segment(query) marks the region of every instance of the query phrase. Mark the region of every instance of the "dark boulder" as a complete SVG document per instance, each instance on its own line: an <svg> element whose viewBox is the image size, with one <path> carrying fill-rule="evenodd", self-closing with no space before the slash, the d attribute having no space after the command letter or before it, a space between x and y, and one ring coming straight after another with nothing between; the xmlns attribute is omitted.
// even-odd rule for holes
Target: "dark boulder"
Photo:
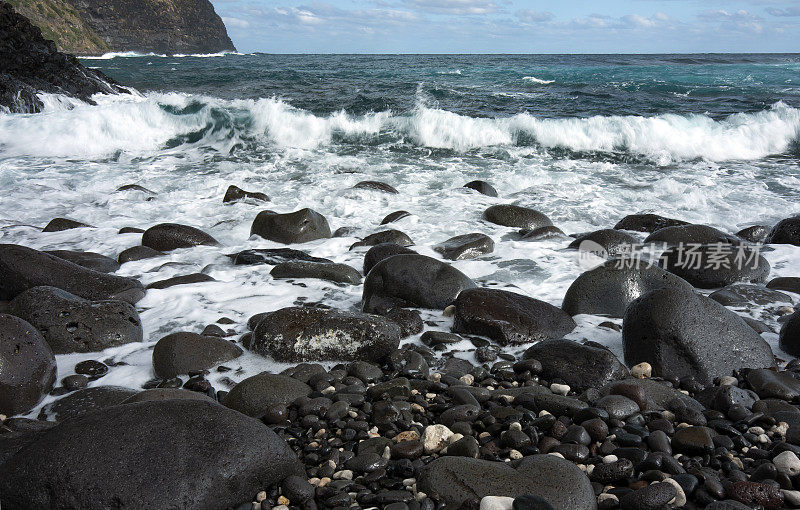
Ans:
<svg viewBox="0 0 800 510"><path fill-rule="evenodd" d="M103 273L112 273L116 271L120 268L120 263L109 257L97 253L65 250L56 250L44 252L49 254L76 264L82 267Z"/></svg>
<svg viewBox="0 0 800 510"><path fill-rule="evenodd" d="M612 229L604 229L579 236L567 247L571 249L579 249L583 251L596 251L597 246L601 247L607 256L615 256L633 253L635 246L639 245L639 240L635 237L627 233Z"/></svg>
<svg viewBox="0 0 800 510"><path fill-rule="evenodd" d="M200 392L177 388L155 388L142 391L137 393L124 400L121 404L125 404L150 401L179 400L199 400L216 403L214 399Z"/></svg>
<svg viewBox="0 0 800 510"><path fill-rule="evenodd" d="M0 468L0 502L9 510L33 508L79 508L88 510L114 508L232 508L252 499L257 492L280 483L285 477L302 472L302 466L286 443L260 422L214 403L192 400L168 400L143 402L121 405L66 421L41 434L36 441L24 447Z"/></svg>
<svg viewBox="0 0 800 510"><path fill-rule="evenodd" d="M352 285L360 285L362 277L357 270L346 264L332 263L327 263L305 262L297 261L299 262L285 262L278 264L270 271L270 275L277 279L298 278L307 278L320 279L340 283Z"/></svg>
<svg viewBox="0 0 800 510"><path fill-rule="evenodd" d="M553 226L545 226L530 230L524 229L519 232L521 241L540 241L568 237L560 228Z"/></svg>
<svg viewBox="0 0 800 510"><path fill-rule="evenodd" d="M401 333L399 326L387 318L367 314L299 307L289 307L270 313L263 317L255 328L247 348L254 352L270 356L279 361L289 362L306 361L329 361L333 360L350 361L360 360L380 362L398 347Z"/></svg>
<svg viewBox="0 0 800 510"><path fill-rule="evenodd" d="M494 250L494 241L487 235L480 233L472 233L453 237L433 247L434 251L440 253L445 259L452 260L461 260L474 258L484 254L492 253Z"/></svg>
<svg viewBox="0 0 800 510"><path fill-rule="evenodd" d="M22 319L6 314L0 314L0 414L10 416L27 412L41 401L53 387L56 377L56 362L52 351L40 334L34 327Z"/></svg>
<svg viewBox="0 0 800 510"><path fill-rule="evenodd" d="M417 254L415 251L400 245L392 243L382 243L374 246L367 251L364 257L364 265L363 267L364 275L368 274L373 267L381 261L392 256L400 254Z"/></svg>
<svg viewBox="0 0 800 510"><path fill-rule="evenodd" d="M234 185L230 185L227 190L223 198L223 203L231 203L246 199L250 199L256 201L267 202L271 200L266 194L259 192L248 192Z"/></svg>
<svg viewBox="0 0 800 510"><path fill-rule="evenodd" d="M728 244L709 244L711 245L677 246L667 249L661 256L660 263L664 269L684 279L697 288L708 289L718 288L738 282L759 283L764 282L770 271L770 263L756 251L743 245L735 246Z"/></svg>
<svg viewBox="0 0 800 510"><path fill-rule="evenodd" d="M613 229L620 230L625 230L652 233L663 228L690 224L684 221L665 217L654 214L634 214L626 216L615 225Z"/></svg>
<svg viewBox="0 0 800 510"><path fill-rule="evenodd" d="M769 305L777 303L787 303L792 304L792 298L787 294L758 285L742 283L735 283L727 286L709 295L710 298L726 306L738 307L752 305Z"/></svg>
<svg viewBox="0 0 800 510"><path fill-rule="evenodd" d="M146 231L145 230L140 228L127 226L119 229L118 234L142 234Z"/></svg>
<svg viewBox="0 0 800 510"><path fill-rule="evenodd" d="M94 352L130 343L143 341L143 333L140 318L134 306L127 302L115 300L89 301L54 287L43 286L32 288L20 294L10 302L9 308L11 313L26 320L39 330L55 354L64 354L80 352Z"/></svg>
<svg viewBox="0 0 800 510"><path fill-rule="evenodd" d="M483 217L486 221L503 226L525 229L531 230L546 226L552 226L552 222L547 216L540 212L533 209L509 204L502 204L489 207L484 213Z"/></svg>
<svg viewBox="0 0 800 510"><path fill-rule="evenodd" d="M475 190L481 194L492 197L497 197L498 194L495 188L486 181L478 180L467 182L463 187Z"/></svg>
<svg viewBox="0 0 800 510"><path fill-rule="evenodd" d="M76 391L55 401L43 406L38 416L39 420L47 420L59 422L94 411L114 406L119 404L138 393L138 392L129 388L114 386L97 386Z"/></svg>
<svg viewBox="0 0 800 510"><path fill-rule="evenodd" d="M135 246L124 250L119 254L118 259L119 263L122 264L129 262L152 258L164 255L164 253L145 246Z"/></svg>
<svg viewBox="0 0 800 510"><path fill-rule="evenodd" d="M385 311L395 307L415 307L437 309L443 309L452 303L461 291L475 286L474 282L461 272L446 263L430 257L414 254L400 254L382 260L371 269L365 278L363 294L363 311L370 313Z"/></svg>
<svg viewBox="0 0 800 510"><path fill-rule="evenodd" d="M157 377L168 379L191 372L210 369L222 363L238 358L244 352L232 342L217 337L207 336L189 332L176 332L161 338L154 347L152 356L154 370Z"/></svg>
<svg viewBox="0 0 800 510"><path fill-rule="evenodd" d="M800 294L800 277L777 277L769 281L766 285L767 288Z"/></svg>
<svg viewBox="0 0 800 510"><path fill-rule="evenodd" d="M388 184L383 182L377 181L361 181L353 186L353 189L360 189L378 191L387 193L392 194L398 194L398 192L395 188Z"/></svg>
<svg viewBox="0 0 800 510"><path fill-rule="evenodd" d="M503 290L474 288L466 290L460 293L455 301L455 311L453 332L488 336L502 345L521 344L551 339L559 339L573 330L577 326L572 318L562 310L543 301Z"/></svg>
<svg viewBox="0 0 800 510"><path fill-rule="evenodd" d="M392 223L406 217L411 216L411 213L401 210L400 211L396 211L389 214L381 221L380 225L384 225L390 223Z"/></svg>
<svg viewBox="0 0 800 510"><path fill-rule="evenodd" d="M228 255L233 261L234 265L248 265L263 264L276 265L285 262L297 262L301 261L306 262L331 263L329 259L314 257L303 251L286 248L279 248L277 249L252 249Z"/></svg>
<svg viewBox="0 0 800 510"><path fill-rule="evenodd" d="M797 311L790 315L787 321L782 325L779 336L779 347L786 353L796 357L800 356L800 311Z"/></svg>
<svg viewBox="0 0 800 510"><path fill-rule="evenodd" d="M91 227L90 225L74 220L66 218L54 218L43 228L42 232L56 232L74 229L79 228Z"/></svg>
<svg viewBox="0 0 800 510"><path fill-rule="evenodd" d="M798 246L800 246L800 216L794 216L782 220L772 228L772 229L765 239L765 244L788 244Z"/></svg>
<svg viewBox="0 0 800 510"><path fill-rule="evenodd" d="M412 246L414 243L408 235L400 231L392 229L368 235L360 241L353 244L350 248L350 250L358 247L375 246L379 244L395 244L401 246Z"/></svg>
<svg viewBox="0 0 800 510"><path fill-rule="evenodd" d="M308 208L305 208L291 213L279 214L272 211L262 211L255 218L251 227L250 236L257 235L265 239L285 244L303 243L331 237L331 232L327 221L324 216Z"/></svg>
<svg viewBox="0 0 800 510"><path fill-rule="evenodd" d="M646 361L652 366L655 374L664 377L682 377L692 375L701 385L708 385L717 377L728 375L738 369L771 367L775 365L773 354L767 342L763 339L736 314L713 300L688 290L676 288L663 288L648 293L633 302L626 311L623 323L623 348L627 365L633 365Z"/></svg>
<svg viewBox="0 0 800 510"><path fill-rule="evenodd" d="M400 327L401 333L401 338L405 338L422 332L424 328L424 324L419 311L417 310L401 308L394 308L382 314L382 315L395 323Z"/></svg>
<svg viewBox="0 0 800 510"><path fill-rule="evenodd" d="M626 378L629 374L628 370L609 350L602 348L561 339L563 340L549 340L538 343L525 351L523 358L537 360L542 364L541 377L547 380L561 379L573 389L579 392L591 388L598 388L610 382Z"/></svg>
<svg viewBox="0 0 800 510"><path fill-rule="evenodd" d="M312 392L312 388L303 382L285 375L262 373L243 380L233 387L222 402L226 406L249 416L260 418L265 414L271 405L278 404L288 404L301 397L309 396Z"/></svg>
<svg viewBox="0 0 800 510"><path fill-rule="evenodd" d="M648 264L641 260L631 258L625 259L611 260L598 267L583 273L570 285L563 302L562 309L571 315L585 314L600 315L621 318L629 304L645 293L662 287L675 287L691 289L691 285L684 280L656 266Z"/></svg>
<svg viewBox="0 0 800 510"><path fill-rule="evenodd" d="M672 245L677 245L682 243L685 245L708 245L720 243L737 245L742 243L742 240L736 237L725 233L715 228L709 226L696 224L688 224L686 225L665 227L654 232L647 237L644 241L646 243L654 243Z"/></svg>
<svg viewBox="0 0 800 510"><path fill-rule="evenodd" d="M203 283L217 281L209 275L201 273L191 273L193 274L181 275L162 280L156 281L146 286L146 289L164 289L180 285Z"/></svg>
<svg viewBox="0 0 800 510"><path fill-rule="evenodd" d="M735 234L738 237L752 243L763 243L771 230L768 226L760 225L755 225L741 230Z"/></svg>
<svg viewBox="0 0 800 510"><path fill-rule="evenodd" d="M219 244L212 236L194 227L179 224L169 223L157 225L146 230L142 237L142 245L160 251L170 251L176 249L194 247L192 246L205 245L214 246Z"/></svg>
<svg viewBox="0 0 800 510"><path fill-rule="evenodd" d="M116 299L134 303L144 297L144 289L141 283L134 279L111 275L94 271L57 257L22 246L9 244L0 244L0 273L3 277L0 281L0 300L9 300L28 289L39 286L53 286L84 298L93 300Z"/></svg>

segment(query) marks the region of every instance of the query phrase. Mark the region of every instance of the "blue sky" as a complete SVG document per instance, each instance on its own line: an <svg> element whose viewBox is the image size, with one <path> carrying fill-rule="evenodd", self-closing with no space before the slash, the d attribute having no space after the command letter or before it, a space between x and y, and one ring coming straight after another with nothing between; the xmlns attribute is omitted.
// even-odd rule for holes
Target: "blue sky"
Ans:
<svg viewBox="0 0 800 510"><path fill-rule="evenodd" d="M294 53L646 53L672 52L800 52L800 0L626 0L600 1L566 0L562 2L530 0L211 0L226 23L230 35L239 50L247 52Z"/></svg>

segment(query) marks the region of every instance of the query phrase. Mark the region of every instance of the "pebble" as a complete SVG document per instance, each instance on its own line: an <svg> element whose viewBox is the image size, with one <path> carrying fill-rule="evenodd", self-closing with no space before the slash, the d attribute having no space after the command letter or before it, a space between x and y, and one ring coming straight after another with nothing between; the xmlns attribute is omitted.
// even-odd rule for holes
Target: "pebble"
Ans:
<svg viewBox="0 0 800 510"><path fill-rule="evenodd" d="M652 373L652 367L648 362L643 362L638 364L631 367L630 372L633 377L642 379L645 378L650 378Z"/></svg>
<svg viewBox="0 0 800 510"><path fill-rule="evenodd" d="M792 477L800 474L800 460L795 453L788 451L784 451L773 458L772 461L779 473Z"/></svg>
<svg viewBox="0 0 800 510"><path fill-rule="evenodd" d="M514 501L514 498L510 497L494 496L486 496L480 500L480 510L512 510Z"/></svg>
<svg viewBox="0 0 800 510"><path fill-rule="evenodd" d="M427 454L435 453L443 449L448 443L453 434L453 432L443 424L428 425L424 430L422 438L424 451Z"/></svg>
<svg viewBox="0 0 800 510"><path fill-rule="evenodd" d="M571 389L569 385L563 384L554 383L550 385L550 390L554 393L560 395L567 395Z"/></svg>

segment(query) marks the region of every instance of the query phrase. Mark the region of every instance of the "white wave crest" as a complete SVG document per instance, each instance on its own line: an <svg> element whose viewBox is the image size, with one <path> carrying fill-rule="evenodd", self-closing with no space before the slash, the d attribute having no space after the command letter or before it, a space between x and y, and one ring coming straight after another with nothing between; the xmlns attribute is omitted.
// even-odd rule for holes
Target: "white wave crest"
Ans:
<svg viewBox="0 0 800 510"><path fill-rule="evenodd" d="M187 57L202 58L223 57L227 55L236 55L241 56L246 54L235 52L222 52L206 54L175 54L171 55L154 53L142 53L131 51L126 52L111 52L98 56L79 56L80 59L95 60L110 60L116 58L158 57L159 58L183 58Z"/></svg>
<svg viewBox="0 0 800 510"><path fill-rule="evenodd" d="M555 80L548 80L542 79L532 76L526 76L522 78L525 81L536 84L550 84L554 83Z"/></svg>

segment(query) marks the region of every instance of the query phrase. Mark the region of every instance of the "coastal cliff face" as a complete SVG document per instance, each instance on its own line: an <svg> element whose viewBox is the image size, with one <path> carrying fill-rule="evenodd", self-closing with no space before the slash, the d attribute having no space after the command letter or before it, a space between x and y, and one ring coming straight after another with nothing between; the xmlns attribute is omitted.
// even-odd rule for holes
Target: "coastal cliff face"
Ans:
<svg viewBox="0 0 800 510"><path fill-rule="evenodd" d="M123 52L130 51L146 53L173 54L212 53L235 50L222 20L216 12L209 0L11 0L12 5L42 30L45 37L56 42L59 50L80 55L98 55L109 52Z"/></svg>
<svg viewBox="0 0 800 510"><path fill-rule="evenodd" d="M83 67L75 57L57 51L56 45L43 37L42 31L23 16L14 11L9 3L0 1L0 108L19 113L33 113L41 111L43 105L36 92L60 94L81 99L91 103L91 95L98 93L120 93L125 91L102 73Z"/></svg>

